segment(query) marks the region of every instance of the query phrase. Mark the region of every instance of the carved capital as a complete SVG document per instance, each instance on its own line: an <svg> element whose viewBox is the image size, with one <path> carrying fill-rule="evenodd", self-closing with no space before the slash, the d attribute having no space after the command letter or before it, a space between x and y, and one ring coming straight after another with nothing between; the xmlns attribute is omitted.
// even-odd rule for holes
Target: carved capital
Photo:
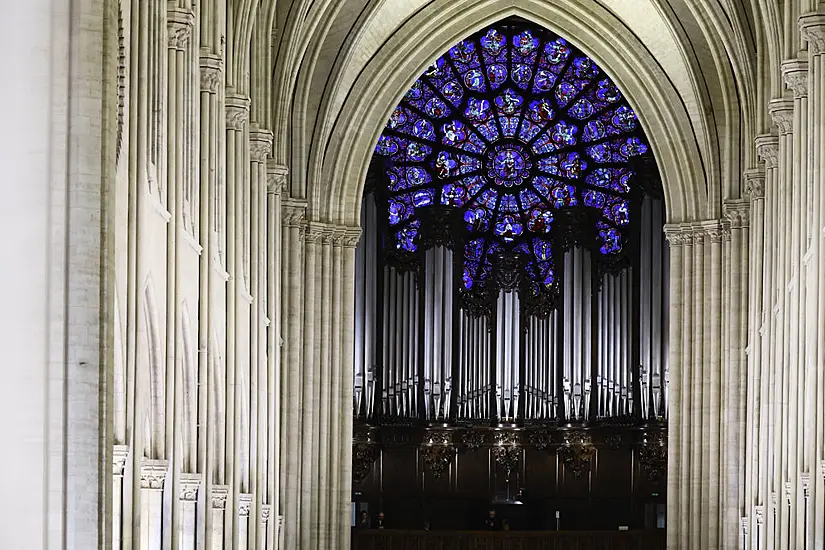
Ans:
<svg viewBox="0 0 825 550"><path fill-rule="evenodd" d="M200 83L201 91L208 92L214 94L218 92L223 76L223 62L221 56L209 54L202 54L200 57Z"/></svg>
<svg viewBox="0 0 825 550"><path fill-rule="evenodd" d="M261 129L250 132L250 157L252 162L265 163L272 149L273 137L272 131Z"/></svg>
<svg viewBox="0 0 825 550"><path fill-rule="evenodd" d="M784 482L784 494L786 501L786 503L790 505L792 500L793 491L793 487L791 483L790 482L786 482L785 484Z"/></svg>
<svg viewBox="0 0 825 550"><path fill-rule="evenodd" d="M238 496L238 513L239 517L249 517L252 503L253 499L253 495L250 493L240 493Z"/></svg>
<svg viewBox="0 0 825 550"><path fill-rule="evenodd" d="M342 242L343 248L355 248L360 240L361 234L361 229L357 228L347 227L345 230Z"/></svg>
<svg viewBox="0 0 825 550"><path fill-rule="evenodd" d="M289 171L286 165L277 164L274 159L269 159L267 162L267 193L281 194L287 185Z"/></svg>
<svg viewBox="0 0 825 550"><path fill-rule="evenodd" d="M282 224L286 227L296 227L301 228L306 226L306 205L295 203L285 203L282 207Z"/></svg>
<svg viewBox="0 0 825 550"><path fill-rule="evenodd" d="M172 8L167 11L168 46L170 49L183 50L188 46L194 25L194 14L191 10L187 10L178 8Z"/></svg>
<svg viewBox="0 0 825 550"><path fill-rule="evenodd" d="M691 245L693 242L694 226L687 224L667 224L664 228L666 238L671 246L680 246Z"/></svg>
<svg viewBox="0 0 825 550"><path fill-rule="evenodd" d="M180 485L179 500L184 501L196 501L199 488L202 481L200 474L184 473L181 476L179 484Z"/></svg>
<svg viewBox="0 0 825 550"><path fill-rule="evenodd" d="M761 135L756 138L755 143L757 154L765 163L767 168L771 168L777 166L778 158L778 147L779 141L777 136L769 135Z"/></svg>
<svg viewBox="0 0 825 550"><path fill-rule="evenodd" d="M144 459L141 465L140 476L140 487L143 489L161 490L163 487L168 468L168 462L165 460L160 460Z"/></svg>
<svg viewBox="0 0 825 550"><path fill-rule="evenodd" d="M261 518L261 522L265 524L269 522L270 516L271 518L272 505L268 504L262 504L261 507L260 514Z"/></svg>
<svg viewBox="0 0 825 550"><path fill-rule="evenodd" d="M793 92L795 98L804 97L808 94L808 60L795 59L783 62L781 66L781 70L786 87Z"/></svg>
<svg viewBox="0 0 825 550"><path fill-rule="evenodd" d="M740 519L740 529L741 533L743 536L747 536L749 531L749 520L747 517L743 517L741 518Z"/></svg>
<svg viewBox="0 0 825 550"><path fill-rule="evenodd" d="M739 199L735 200L729 200L724 202L724 211L725 217L730 226L731 229L738 229L750 226L749 225L750 213L750 202L743 199Z"/></svg>
<svg viewBox="0 0 825 550"><path fill-rule="evenodd" d="M226 96L226 129L241 130L248 119L249 113L249 99L241 96Z"/></svg>
<svg viewBox="0 0 825 550"><path fill-rule="evenodd" d="M756 524L760 526L764 524L765 510L764 506L754 506L754 515Z"/></svg>
<svg viewBox="0 0 825 550"><path fill-rule="evenodd" d="M793 100L782 98L771 100L769 104L769 112L773 122L780 134L790 134L793 130Z"/></svg>
<svg viewBox="0 0 825 550"><path fill-rule="evenodd" d="M825 53L825 14L821 13L808 13L799 17L799 25L802 35L809 45L809 50L813 55Z"/></svg>
<svg viewBox="0 0 825 550"><path fill-rule="evenodd" d="M225 485L213 485L211 492L211 505L213 509L225 509L228 495L228 491L229 487Z"/></svg>
<svg viewBox="0 0 825 550"><path fill-rule="evenodd" d="M113 474L117 476L122 476L124 471L126 461L130 450L128 445L114 445L113 452Z"/></svg>
<svg viewBox="0 0 825 550"><path fill-rule="evenodd" d="M744 188L751 200L758 200L764 198L764 192L765 174L763 170L758 169L746 170L744 176Z"/></svg>
<svg viewBox="0 0 825 550"><path fill-rule="evenodd" d="M570 470L573 476L578 478L582 476L584 472L590 469L591 460L595 454L595 448L592 443L590 435L585 432L577 432L579 431L565 434L563 445L559 447L559 454L566 469Z"/></svg>
<svg viewBox="0 0 825 550"><path fill-rule="evenodd" d="M810 497L811 481L811 477L810 473L805 472L800 474L800 485L804 498L807 499Z"/></svg>

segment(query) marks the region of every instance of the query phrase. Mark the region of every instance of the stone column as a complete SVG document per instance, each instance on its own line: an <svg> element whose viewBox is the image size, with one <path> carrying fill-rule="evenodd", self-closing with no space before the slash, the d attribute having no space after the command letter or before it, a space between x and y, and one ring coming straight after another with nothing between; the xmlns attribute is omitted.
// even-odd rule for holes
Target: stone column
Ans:
<svg viewBox="0 0 825 550"><path fill-rule="evenodd" d="M808 156L807 199L809 205L807 231L810 248L807 258L807 323L805 356L806 381L813 389L808 386L806 415L809 420L809 432L816 434L809 443L805 455L809 472L813 475L818 462L825 454L825 374L825 286L825 210L823 206L822 179L825 174L824 131L825 125L825 13L806 13L799 18L799 27L808 47L808 123L807 142ZM811 485L812 520L808 530L809 539L816 548L825 545L825 484L820 476L814 475Z"/></svg>
<svg viewBox="0 0 825 550"><path fill-rule="evenodd" d="M280 500L283 504L284 526L284 549L299 549L301 469L302 394L303 310L305 269L304 262L305 202L290 200L284 202L283 221L282 294L285 298L282 311L282 329L285 336L281 356L281 415L283 428L281 432L280 458L283 474L280 479Z"/></svg>
<svg viewBox="0 0 825 550"><path fill-rule="evenodd" d="M123 513L125 506L125 498L124 491L127 487L124 484L124 471L130 448L126 445L115 445L113 451L113 484L112 495L113 499L112 504L112 546L113 550L119 550L123 547L122 532Z"/></svg>
<svg viewBox="0 0 825 550"><path fill-rule="evenodd" d="M163 530L163 491L169 463L165 460L158 460L144 459L141 464L140 475L140 546L139 550L161 550L163 546L162 534Z"/></svg>
<svg viewBox="0 0 825 550"><path fill-rule="evenodd" d="M227 485L212 485L211 492L211 497L209 500L211 520L211 533L207 533L207 540L212 540L208 550L224 550L225 546L225 520L227 500L229 489Z"/></svg>
<svg viewBox="0 0 825 550"><path fill-rule="evenodd" d="M237 538L233 550L250 550L249 539L249 534L252 527L250 520L250 514L254 499L254 495L250 493L238 493L238 503Z"/></svg>
<svg viewBox="0 0 825 550"><path fill-rule="evenodd" d="M179 512L180 516L178 524L179 531L177 539L178 543L177 548L180 550L196 550L197 538L197 510L198 492L202 482L200 474L189 474L185 473L180 475L179 484Z"/></svg>
<svg viewBox="0 0 825 550"><path fill-rule="evenodd" d="M270 530L272 506L268 504L262 504L260 510L260 520L259 535L258 539L259 543L259 549L264 550L274 550L274 537L271 536Z"/></svg>

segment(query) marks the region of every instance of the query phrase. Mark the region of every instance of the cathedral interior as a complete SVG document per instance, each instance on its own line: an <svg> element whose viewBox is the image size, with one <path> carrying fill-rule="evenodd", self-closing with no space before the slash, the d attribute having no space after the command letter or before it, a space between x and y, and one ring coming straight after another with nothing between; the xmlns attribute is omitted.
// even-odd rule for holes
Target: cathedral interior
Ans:
<svg viewBox="0 0 825 550"><path fill-rule="evenodd" d="M0 548L134 550L713 550L825 550L825 49L825 2L818 0L30 0L1 6L0 158L8 200L0 202L4 370L0 393L2 431Z"/></svg>

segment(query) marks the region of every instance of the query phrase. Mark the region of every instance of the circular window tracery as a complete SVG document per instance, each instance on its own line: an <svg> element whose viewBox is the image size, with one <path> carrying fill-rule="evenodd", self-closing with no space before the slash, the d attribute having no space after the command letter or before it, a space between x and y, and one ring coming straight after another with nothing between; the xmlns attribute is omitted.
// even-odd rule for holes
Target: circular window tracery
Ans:
<svg viewBox="0 0 825 550"><path fill-rule="evenodd" d="M436 206L460 208L466 234L462 240L462 290L469 293L488 283L496 259L505 253L521 255L532 293L553 292L556 279L554 256L561 252L557 233L560 213L582 208L592 242L584 244L608 260L622 256L631 219L631 180L634 175L633 160L649 150L635 113L611 79L590 59L562 38L534 25L512 21L495 24L452 47L423 73L393 112L375 150L387 160L387 200L393 248L400 254L414 254L421 244L420 209Z"/></svg>

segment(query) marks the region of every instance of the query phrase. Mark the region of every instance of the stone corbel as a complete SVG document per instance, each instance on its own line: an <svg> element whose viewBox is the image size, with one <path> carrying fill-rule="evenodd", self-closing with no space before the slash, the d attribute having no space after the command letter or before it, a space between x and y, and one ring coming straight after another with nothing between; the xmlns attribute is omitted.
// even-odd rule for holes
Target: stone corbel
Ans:
<svg viewBox="0 0 825 550"><path fill-rule="evenodd" d="M273 159L268 159L267 164L267 193L281 194L287 185L289 171L287 166L278 163Z"/></svg>
<svg viewBox="0 0 825 550"><path fill-rule="evenodd" d="M184 501L196 501L197 499L199 488L202 482L202 477L200 474L192 473L184 473L180 475L179 488L179 500Z"/></svg>
<svg viewBox="0 0 825 550"><path fill-rule="evenodd" d="M229 95L226 98L226 128L239 131L242 130L248 119L249 113L249 98L241 96Z"/></svg>
<svg viewBox="0 0 825 550"><path fill-rule="evenodd" d="M113 452L113 475L118 476L123 476L125 466L130 450L129 445L114 445Z"/></svg>
<svg viewBox="0 0 825 550"><path fill-rule="evenodd" d="M227 500L229 487L225 485L213 485L211 491L211 506L213 509L224 510L226 507Z"/></svg>
<svg viewBox="0 0 825 550"><path fill-rule="evenodd" d="M514 432L504 431L495 432L492 453L496 463L505 472L505 481L509 482L511 473L517 468L521 452L521 447L518 434Z"/></svg>
<svg viewBox="0 0 825 550"><path fill-rule="evenodd" d="M250 132L250 158L252 162L257 162L262 164L266 163L268 157L272 149L273 139L273 135L271 131L263 129L259 129Z"/></svg>
<svg viewBox="0 0 825 550"><path fill-rule="evenodd" d="M759 158L765 162L766 168L776 167L778 160L778 145L779 141L777 136L771 135L761 135L756 138L755 143L756 151Z"/></svg>
<svg viewBox="0 0 825 550"><path fill-rule="evenodd" d="M662 479L666 475L667 465L667 436L660 432L649 432L644 434L644 440L639 452L640 465L647 475L648 479L655 481Z"/></svg>
<svg viewBox="0 0 825 550"><path fill-rule="evenodd" d="M783 79L787 88L793 92L795 98L800 98L808 95L808 60L796 59L786 61L782 63L781 68Z"/></svg>
<svg viewBox="0 0 825 550"><path fill-rule="evenodd" d="M194 24L194 12L185 9L175 8L170 8L167 13L168 47L175 50L185 50L190 41Z"/></svg>
<svg viewBox="0 0 825 550"><path fill-rule="evenodd" d="M810 53L815 55L825 53L825 14L815 12L801 15L798 20L799 26L803 37L808 43Z"/></svg>
<svg viewBox="0 0 825 550"><path fill-rule="evenodd" d="M565 467L570 470L574 477L581 477L585 472L589 470L592 457L595 455L595 448L592 443L590 435L584 432L570 432L565 435L564 442L559 448L559 454Z"/></svg>
<svg viewBox="0 0 825 550"><path fill-rule="evenodd" d="M144 459L141 465L140 476L140 487L143 489L162 490L168 470L168 461L162 460Z"/></svg>
<svg viewBox="0 0 825 550"><path fill-rule="evenodd" d="M435 430L426 433L422 442L421 449L425 465L431 469L434 478L439 479L443 477L456 454L456 450L452 440L452 433L449 431Z"/></svg>
<svg viewBox="0 0 825 550"><path fill-rule="evenodd" d="M208 92L214 94L218 92L223 76L223 64L222 57L218 55L208 54L202 54L200 57L200 83L201 91Z"/></svg>
<svg viewBox="0 0 825 550"><path fill-rule="evenodd" d="M253 501L253 494L249 493L240 493L238 496L238 516L244 518L244 517L248 518L250 515L251 506Z"/></svg>
<svg viewBox="0 0 825 550"><path fill-rule="evenodd" d="M764 198L764 194L765 174L763 170L759 169L746 170L744 174L744 186L745 192L749 197L751 201L759 200Z"/></svg>
<svg viewBox="0 0 825 550"><path fill-rule="evenodd" d="M769 112L773 122L780 134L786 135L792 133L793 129L793 111L794 103L792 99L780 98L769 101Z"/></svg>

